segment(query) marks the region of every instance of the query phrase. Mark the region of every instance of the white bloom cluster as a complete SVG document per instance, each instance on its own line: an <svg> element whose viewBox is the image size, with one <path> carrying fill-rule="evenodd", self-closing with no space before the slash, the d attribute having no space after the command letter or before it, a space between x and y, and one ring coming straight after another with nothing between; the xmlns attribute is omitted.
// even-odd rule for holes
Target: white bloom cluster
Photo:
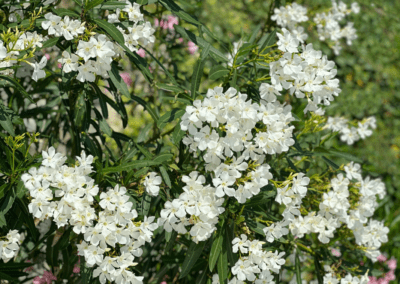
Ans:
<svg viewBox="0 0 400 284"><path fill-rule="evenodd" d="M330 186L331 190L323 194L322 200L319 205L319 212L311 212L306 216L302 217L299 210L301 203L301 199L306 195L309 179L301 173L294 177L290 188L288 183L284 188L278 188L278 193L275 200L280 204L284 204L286 207L283 213L283 220L275 223L268 227L264 228L267 242L271 242L287 234L289 230L296 237L301 238L306 234L313 233L319 233L318 238L322 243L327 244L334 235L335 230L344 224L352 230L357 244L366 247L366 255L374 261L380 255L379 248L383 242L387 242L387 236L389 229L382 224L384 223L374 220L369 220L377 207L376 194L380 199L384 197L386 193L384 183L379 179L372 180L368 177L365 179L362 178L360 165L352 162L344 167L346 174L345 178L343 174L339 174L331 180ZM357 180L352 186L358 193L358 200L355 207L351 207L349 200L350 196L349 185L350 187L350 180Z"/></svg>
<svg viewBox="0 0 400 284"><path fill-rule="evenodd" d="M283 35L278 32L278 49L286 53L277 61L270 63L270 67L271 85L267 83L260 84L260 94L271 101L275 100L276 95L280 95L279 92L283 90L289 90L290 94L300 98L308 97L308 104L303 112L313 111L319 114L323 114L323 110L318 106L321 104L330 105L330 101L334 101L334 96L338 96L341 91L339 87L339 80L335 77L337 73L334 62L328 60L326 56L322 56L322 52L314 50L312 44L302 47L302 52L298 53L299 40L291 33L287 29L283 29Z"/></svg>
<svg viewBox="0 0 400 284"><path fill-rule="evenodd" d="M23 51L29 49L42 47L44 41L48 39L48 36L60 37L68 41L75 40L80 41L74 54L63 50L62 57L57 61L63 65L63 72L68 73L74 71L78 71L77 79L82 82L88 81L94 83L96 74L108 79L108 71L111 70L111 65L113 58L123 54L123 48L116 43L108 40L106 36L101 34L96 34L90 37L88 41L81 40L83 34L88 31L85 28L85 24L78 19L72 19L68 16L62 17L56 15L52 13L47 13L44 20L41 24L42 28L47 31L48 35L44 37L36 32L19 33L19 39L15 42L10 42L7 47L0 39L0 68L15 66L18 56ZM139 45L147 46L155 41L154 30L149 22L144 22L143 15L140 11L140 5L136 3L132 4L127 0L125 0L126 6L123 10L118 12L115 16L117 20L120 12L128 13L129 21L133 22L131 26L125 24L117 27L123 35L125 40L125 45L132 51L139 51ZM27 61L33 70L32 79L36 81L47 76L43 69L47 63L47 58L43 56L39 63ZM0 74L12 75L14 71L13 69L0 70ZM26 76L24 71L20 77ZM25 62L22 66L26 66Z"/></svg>
<svg viewBox="0 0 400 284"><path fill-rule="evenodd" d="M332 273L328 273L324 275L323 279L324 283L337 284L365 284L370 283L370 281L367 273L365 275L360 277L360 278L356 276L352 276L350 273L346 275L346 277L341 278L340 282Z"/></svg>
<svg viewBox="0 0 400 284"><path fill-rule="evenodd" d="M328 12L324 13L317 13L315 17L314 16L314 21L317 25L319 39L322 41L329 39L335 44L331 47L337 56L342 48L340 44L340 38L346 38L347 45L351 45L353 40L357 38L356 30L353 26L353 22L348 22L345 27L341 28L340 23L345 17L353 12L357 14L360 10L359 5L355 2L351 4L351 9L348 9L346 4L340 0L337 4L336 0L332 0L332 8Z"/></svg>
<svg viewBox="0 0 400 284"><path fill-rule="evenodd" d="M160 185L162 181L161 177L157 175L158 174L154 172L150 172L145 178L145 179L143 183L145 187L147 193L151 195L152 196L158 196L160 188L159 185Z"/></svg>
<svg viewBox="0 0 400 284"><path fill-rule="evenodd" d="M276 24L283 28L287 28L291 30L295 29L299 23L304 22L308 20L307 12L307 8L300 5L296 3L291 3L293 4L289 4L285 7L281 6L279 9L277 8L274 9L274 15L270 16L272 17L270 18L278 23Z"/></svg>
<svg viewBox="0 0 400 284"><path fill-rule="evenodd" d="M270 272L279 273L281 266L285 264L285 260L283 257L285 252L278 253L278 251L272 252L263 250L261 246L265 243L257 240L250 241L245 234L241 234L240 238L235 238L232 242L233 247L232 249L234 253L237 253L240 249L241 257L231 269L233 275L235 275L234 283L245 283L241 281L255 281L256 284L269 283L274 284L273 277ZM246 254L248 256L242 256Z"/></svg>
<svg viewBox="0 0 400 284"><path fill-rule="evenodd" d="M271 103L263 100L259 104L247 99L247 95L239 93L233 88L229 88L225 93L221 87L216 87L208 90L206 98L202 101L198 100L194 101L193 106L187 106L181 122L181 129L190 133L183 139L183 143L188 146L191 152L205 151L203 158L206 163L206 171L214 171L215 177L212 182L216 188L215 194L219 197L228 196L234 197L241 203L259 193L261 188L267 185L272 176L269 165L263 163L266 154L274 154L288 151L290 146L294 144L292 137L293 126L288 125L293 119L290 106L283 105L278 102Z"/></svg>
<svg viewBox="0 0 400 284"><path fill-rule="evenodd" d="M216 225L218 222L218 216L226 210L221 206L224 201L224 198L218 198L215 194L215 188L208 185L204 185L205 181L205 177L194 171L187 176L182 176L182 181L187 184L183 188L184 192L176 199L165 203L165 208L161 212L159 221L164 223L164 229L168 232L174 230L181 234L187 233L186 226L193 225L190 229L190 235L192 236L192 240L197 243L208 239L216 229ZM188 219L187 215L191 215Z"/></svg>
<svg viewBox="0 0 400 284"><path fill-rule="evenodd" d="M17 255L21 241L21 236L18 232L17 230L10 230L6 236L4 237L0 237L0 258L5 262L9 261L11 259Z"/></svg>
<svg viewBox="0 0 400 284"><path fill-rule="evenodd" d="M154 230L159 227L154 222L154 217L144 217L144 222L133 222L138 215L126 193L126 188L116 185L114 189L108 188L106 192L101 192L99 200L96 199L99 192L98 186L94 184L94 180L88 176L92 171L93 156L87 156L82 150L81 157L77 157L80 164L72 168L64 164L66 158L52 147L42 153L43 157L42 166L38 169L33 167L21 177L32 198L31 202L28 206L30 212L41 221L52 217L59 228L71 224L75 233L84 235L85 241L78 245L79 255L84 256L89 267L98 266L94 271L94 277L99 276L102 284L106 283L106 279L118 283L142 283L143 277L137 276L126 268L135 265L134 258L142 255L141 246L150 241ZM120 255L114 257L108 256L104 257L108 252L119 248ZM99 205L98 213L95 209L95 204ZM54 196L51 188L55 189Z"/></svg>
<svg viewBox="0 0 400 284"><path fill-rule="evenodd" d="M32 33L30 32L21 32L17 34L18 38L15 42L11 42L7 45L0 39L0 68L12 67L19 62L17 59L21 52L27 49L34 48L42 48L42 43L46 38L36 32L36 31ZM28 67L30 73L33 68L32 79L36 81L41 78L45 77L45 73L42 69L44 68L47 63L47 58L43 56L39 63L35 62L29 62L29 65L24 63L23 66ZM0 71L0 74L12 76L14 73L14 69L5 69ZM23 77L22 75L17 73L18 77Z"/></svg>
<svg viewBox="0 0 400 284"><path fill-rule="evenodd" d="M349 127L347 118L341 117L328 117L328 120L326 124L326 128L330 129L335 132L339 132L341 136L340 137L341 140L349 145L351 145L361 139L364 139L372 135L373 131L371 129L376 129L376 121L375 117L371 116L357 123L357 127Z"/></svg>

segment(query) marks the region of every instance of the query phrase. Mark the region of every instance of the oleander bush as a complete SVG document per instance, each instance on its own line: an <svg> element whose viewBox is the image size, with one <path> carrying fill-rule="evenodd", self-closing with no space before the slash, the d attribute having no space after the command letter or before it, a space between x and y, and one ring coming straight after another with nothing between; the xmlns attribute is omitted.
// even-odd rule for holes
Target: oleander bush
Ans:
<svg viewBox="0 0 400 284"><path fill-rule="evenodd" d="M397 25L388 24L393 18L380 19L378 15L391 15L390 4L329 2L314 0L292 1L225 1L123 0L25 1L0 1L0 83L1 87L0 120L0 278L3 283L230 283L387 283L396 280L399 239L395 237L400 225L398 208L397 129L385 129L384 125L397 126L396 87L399 83L395 59L382 50L393 48L382 37L396 38ZM370 34L371 27L382 27L389 31L375 30Z"/></svg>

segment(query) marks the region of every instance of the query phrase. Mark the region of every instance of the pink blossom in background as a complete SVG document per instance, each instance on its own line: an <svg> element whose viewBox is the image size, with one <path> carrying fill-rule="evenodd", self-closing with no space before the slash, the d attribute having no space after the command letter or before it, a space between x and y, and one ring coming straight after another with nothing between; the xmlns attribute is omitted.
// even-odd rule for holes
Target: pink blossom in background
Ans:
<svg viewBox="0 0 400 284"><path fill-rule="evenodd" d="M42 279L38 276L33 279L33 284L40 284L45 283L44 281L43 283L44 279Z"/></svg>
<svg viewBox="0 0 400 284"><path fill-rule="evenodd" d="M339 257L341 256L341 252L335 249L332 249L331 251L334 256Z"/></svg>
<svg viewBox="0 0 400 284"><path fill-rule="evenodd" d="M80 273L80 267L76 265L75 265L73 269L73 273L77 273L75 274Z"/></svg>
<svg viewBox="0 0 400 284"><path fill-rule="evenodd" d="M144 58L146 54L144 49L140 48L136 53L143 58Z"/></svg>
<svg viewBox="0 0 400 284"><path fill-rule="evenodd" d="M395 270L397 267L397 260L395 259L391 259L387 261L388 268L391 270Z"/></svg>
<svg viewBox="0 0 400 284"><path fill-rule="evenodd" d="M184 41L182 37L180 38L178 38L178 42L183 43L183 41Z"/></svg>
<svg viewBox="0 0 400 284"><path fill-rule="evenodd" d="M62 68L62 64L60 63L57 64L58 68Z"/></svg>
<svg viewBox="0 0 400 284"><path fill-rule="evenodd" d="M381 262L385 262L387 259L387 257L383 255L379 255L377 258L378 261Z"/></svg>
<svg viewBox="0 0 400 284"><path fill-rule="evenodd" d="M46 53L44 56L45 56L48 61L50 59L50 55Z"/></svg>
<svg viewBox="0 0 400 284"><path fill-rule="evenodd" d="M32 265L31 267L29 267L25 268L24 272L29 272L33 270L34 269ZM27 260L26 263L31 263L32 261L31 260Z"/></svg>
<svg viewBox="0 0 400 284"><path fill-rule="evenodd" d="M57 277L52 274L52 272L46 271L44 271L43 278L43 280L44 278L46 282L44 283L51 284L52 282L52 280L57 280Z"/></svg>
<svg viewBox="0 0 400 284"><path fill-rule="evenodd" d="M154 23L154 27L158 27L159 25L159 20L157 19L155 19Z"/></svg>
<svg viewBox="0 0 400 284"><path fill-rule="evenodd" d="M167 284L167 282L165 281L163 281L159 284Z"/></svg>
<svg viewBox="0 0 400 284"><path fill-rule="evenodd" d="M179 20L178 17L175 17L171 15L170 16L169 14L168 19L167 25L168 29L173 30L174 28L174 24L178 25L179 24Z"/></svg>
<svg viewBox="0 0 400 284"><path fill-rule="evenodd" d="M194 55L198 48L198 46L196 46L194 42L190 41L188 43L188 49L190 53L190 54Z"/></svg>
<svg viewBox="0 0 400 284"><path fill-rule="evenodd" d="M369 280L368 284L377 284L378 282L377 283L377 278L373 276L369 276Z"/></svg>
<svg viewBox="0 0 400 284"><path fill-rule="evenodd" d="M363 266L364 266L364 262L362 261L360 261L360 265Z"/></svg>
<svg viewBox="0 0 400 284"><path fill-rule="evenodd" d="M386 280L391 281L395 280L396 278L394 274L394 270L390 270L387 274L386 272L385 278Z"/></svg>
<svg viewBox="0 0 400 284"><path fill-rule="evenodd" d="M149 69L152 74L153 72L153 71L151 67L149 65Z"/></svg>
<svg viewBox="0 0 400 284"><path fill-rule="evenodd" d="M124 72L122 73L120 73L120 75L124 82L129 86L133 85L132 84L132 80L129 74L130 73Z"/></svg>
<svg viewBox="0 0 400 284"><path fill-rule="evenodd" d="M380 284L389 284L389 281L384 278L379 278L381 279L378 279L377 283Z"/></svg>

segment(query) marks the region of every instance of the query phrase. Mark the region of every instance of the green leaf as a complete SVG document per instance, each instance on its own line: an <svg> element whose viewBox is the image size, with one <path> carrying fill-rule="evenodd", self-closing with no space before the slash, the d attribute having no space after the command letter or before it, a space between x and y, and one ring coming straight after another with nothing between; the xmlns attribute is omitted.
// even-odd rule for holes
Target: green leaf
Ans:
<svg viewBox="0 0 400 284"><path fill-rule="evenodd" d="M352 161L359 163L362 163L363 161L363 160L351 154L332 149L329 149L329 153L332 155L343 158L347 160Z"/></svg>
<svg viewBox="0 0 400 284"><path fill-rule="evenodd" d="M169 177L169 175L165 167L166 166L162 166L158 169L160 169L161 176L162 176L164 181L170 189L172 186L171 181Z"/></svg>
<svg viewBox="0 0 400 284"><path fill-rule="evenodd" d="M153 160L137 160L127 163L123 163L125 164L113 167L111 167L103 168L101 172L102 173L104 174L111 173L126 171L132 170L135 169L139 169L144 167L148 167L156 165L159 165L161 162Z"/></svg>
<svg viewBox="0 0 400 284"><path fill-rule="evenodd" d="M150 209L151 203L151 196L147 194L145 194L142 200L142 214L143 216L147 216Z"/></svg>
<svg viewBox="0 0 400 284"><path fill-rule="evenodd" d="M67 16L75 18L80 18L79 14L71 10L62 8L56 8L58 9L52 8L52 12L61 17Z"/></svg>
<svg viewBox="0 0 400 284"><path fill-rule="evenodd" d="M226 245L222 247L222 250L219 256L218 260L217 267L219 278L221 284L225 284L228 277L229 270L227 252ZM226 242L226 238L222 241L225 243Z"/></svg>
<svg viewBox="0 0 400 284"><path fill-rule="evenodd" d="M60 39L60 37L53 37L55 38L51 38L45 42L43 44L42 48L48 48L53 46L57 44L57 43Z"/></svg>
<svg viewBox="0 0 400 284"><path fill-rule="evenodd" d="M17 198L16 201L16 203L20 209L24 216L23 218L24 222L27 226L31 234L31 235L35 242L36 242L39 240L39 236L40 236L39 232L35 225L34 221L33 216L29 211L26 205L22 199Z"/></svg>
<svg viewBox="0 0 400 284"><path fill-rule="evenodd" d="M213 241L210 253L209 260L209 266L210 272L212 272L214 268L219 256L222 249L223 241L225 237L225 232L224 228L226 227L223 227L218 230L214 240ZM226 249L225 252L226 254Z"/></svg>
<svg viewBox="0 0 400 284"><path fill-rule="evenodd" d="M0 279L5 280L11 281L11 283L16 283L14 282L19 280L15 279L7 274L6 274L2 272L0 272Z"/></svg>
<svg viewBox="0 0 400 284"><path fill-rule="evenodd" d="M208 76L210 80L216 80L228 74L229 74L230 71L226 68L221 65L215 65L217 66L213 66L210 71Z"/></svg>
<svg viewBox="0 0 400 284"><path fill-rule="evenodd" d="M207 42L204 47L200 55L200 60L204 61L208 55L211 47L210 43Z"/></svg>
<svg viewBox="0 0 400 284"><path fill-rule="evenodd" d="M111 1L104 3L100 8L100 9L109 10L116 10L117 8L122 9L124 9L126 5L126 2L112 1Z"/></svg>
<svg viewBox="0 0 400 284"><path fill-rule="evenodd" d="M185 131L181 130L181 126L180 125L181 119L176 126L172 134L172 141L175 145L179 145L180 142L185 135L186 133Z"/></svg>
<svg viewBox="0 0 400 284"><path fill-rule="evenodd" d="M182 117L185 112L185 110L181 109L174 109L170 111L169 111L162 116L160 118L157 122L157 125L159 129L164 129L165 126L169 123L175 120L176 119L180 119L178 118Z"/></svg>
<svg viewBox="0 0 400 284"><path fill-rule="evenodd" d="M149 68L146 61L135 53L134 53L127 47L122 43L120 43L121 47L125 50L130 61L135 64L135 66L139 68L142 73L147 81L151 84L153 83L153 75L150 73Z"/></svg>
<svg viewBox="0 0 400 284"><path fill-rule="evenodd" d="M258 43L259 49L261 51L266 47L272 45L272 43L276 41L276 30L275 30L270 33L271 34L265 35L263 36Z"/></svg>
<svg viewBox="0 0 400 284"><path fill-rule="evenodd" d="M15 136L15 134L12 122L12 116L14 113L13 111L9 109L1 102L0 105L0 124L11 136Z"/></svg>
<svg viewBox="0 0 400 284"><path fill-rule="evenodd" d="M99 122L99 126L102 131L106 134L111 137L112 135L112 130L108 124L105 119L101 119Z"/></svg>
<svg viewBox="0 0 400 284"><path fill-rule="evenodd" d="M297 284L302 284L301 273L301 269L300 265L301 265L299 257L298 252L296 252L295 259L296 276L296 278Z"/></svg>
<svg viewBox="0 0 400 284"><path fill-rule="evenodd" d="M196 97L196 93L199 89L205 63L205 61L198 60L195 65L193 69L193 71L191 83L191 97L194 99Z"/></svg>
<svg viewBox="0 0 400 284"><path fill-rule="evenodd" d="M260 24L257 25L250 36L247 42L251 43L255 43L254 42L256 38L258 33L262 26L261 22Z"/></svg>
<svg viewBox="0 0 400 284"><path fill-rule="evenodd" d="M190 15L181 8L171 0L158 0L160 4L161 4L166 8L172 12L180 18L196 26L202 25L199 21L192 16Z"/></svg>
<svg viewBox="0 0 400 284"><path fill-rule="evenodd" d="M93 19L93 20L98 26L104 30L117 42L122 45L124 45L124 38L121 32L112 24L107 22L107 21L99 19Z"/></svg>
<svg viewBox="0 0 400 284"><path fill-rule="evenodd" d="M135 96L136 95L131 95L130 98L142 105L149 113L153 119L154 121L158 121L159 118L156 112L150 107L148 103L139 97Z"/></svg>
<svg viewBox="0 0 400 284"><path fill-rule="evenodd" d="M233 253L232 248L232 241L234 237L234 234L235 224L233 221L230 225L226 224L225 235L226 240L225 245L227 253L228 259L230 266L234 266L238 259L238 258L237 254Z"/></svg>
<svg viewBox="0 0 400 284"><path fill-rule="evenodd" d="M130 93L126 84L121 77L118 70L117 65L118 64L113 63L111 68L112 69L108 71L108 73L112 82L120 93L126 97L128 98L132 98L131 97Z"/></svg>
<svg viewBox="0 0 400 284"><path fill-rule="evenodd" d="M203 242L205 241L197 243L191 242L190 246L186 254L185 258L183 262L181 273L179 278L181 279L188 275L195 263L196 263L202 252L206 242Z"/></svg>
<svg viewBox="0 0 400 284"><path fill-rule="evenodd" d="M34 102L30 95L25 91L24 87L23 87L15 80L9 77L4 75L0 75L0 79L6 80L7 81L14 85L17 90L26 98L32 103L34 103Z"/></svg>
<svg viewBox="0 0 400 284"><path fill-rule="evenodd" d="M99 5L105 1L103 0L93 0L91 1L86 4L85 11L87 11Z"/></svg>
<svg viewBox="0 0 400 284"><path fill-rule="evenodd" d="M208 43L208 42L200 37L196 36L196 35L180 26L176 25L174 25L175 30L185 38L193 42L202 48L204 48ZM210 51L214 58L218 61L227 62L229 61L227 57L221 52L215 48L211 46Z"/></svg>
<svg viewBox="0 0 400 284"><path fill-rule="evenodd" d="M324 156L322 156L322 157L326 163L330 166L335 170L339 169L339 166L335 163L329 159Z"/></svg>
<svg viewBox="0 0 400 284"><path fill-rule="evenodd" d="M319 258L317 254L315 254L314 257L314 262L318 284L323 284L323 271L320 263Z"/></svg>
<svg viewBox="0 0 400 284"><path fill-rule="evenodd" d="M167 153L163 153L159 155L153 159L153 162L161 163L165 161L170 160L173 156L173 154Z"/></svg>
<svg viewBox="0 0 400 284"><path fill-rule="evenodd" d="M176 93L185 92L183 91L185 90L180 87L174 85L170 85L159 83L157 83L156 86L157 87L160 89L165 90L171 92L178 92Z"/></svg>

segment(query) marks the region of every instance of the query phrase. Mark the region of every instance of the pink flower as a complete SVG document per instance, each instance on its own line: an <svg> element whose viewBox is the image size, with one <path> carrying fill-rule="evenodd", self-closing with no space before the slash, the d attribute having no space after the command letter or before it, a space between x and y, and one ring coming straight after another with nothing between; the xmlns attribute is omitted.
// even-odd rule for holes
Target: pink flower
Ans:
<svg viewBox="0 0 400 284"><path fill-rule="evenodd" d="M360 265L363 266L364 264L364 262L362 261L360 261Z"/></svg>
<svg viewBox="0 0 400 284"><path fill-rule="evenodd" d="M43 278L46 281L42 283L44 283L51 284L52 282L52 280L57 280L57 277L52 274L52 272L46 271L44 271Z"/></svg>
<svg viewBox="0 0 400 284"><path fill-rule="evenodd" d="M332 247L331 251L334 256L339 257L341 256L341 252L333 248Z"/></svg>
<svg viewBox="0 0 400 284"><path fill-rule="evenodd" d="M377 284L378 283L376 277L372 276L369 276L369 282L366 284Z"/></svg>
<svg viewBox="0 0 400 284"><path fill-rule="evenodd" d="M184 43L182 42L184 41L182 37L180 38L178 38L178 42L180 43Z"/></svg>
<svg viewBox="0 0 400 284"><path fill-rule="evenodd" d="M378 256L377 259L379 262L385 262L387 259L387 257L381 254L381 255Z"/></svg>
<svg viewBox="0 0 400 284"><path fill-rule="evenodd" d="M167 284L167 282L165 281L163 281L159 284Z"/></svg>
<svg viewBox="0 0 400 284"><path fill-rule="evenodd" d="M154 24L155 27L158 27L159 25L159 20L157 19L155 19Z"/></svg>
<svg viewBox="0 0 400 284"><path fill-rule="evenodd" d="M33 270L33 266L25 268L24 272L29 272ZM29 260L26 260L26 263L30 263L33 261Z"/></svg>
<svg viewBox="0 0 400 284"><path fill-rule="evenodd" d="M33 284L39 284L46 283L42 281L45 279L42 279L38 276L33 279Z"/></svg>
<svg viewBox="0 0 400 284"><path fill-rule="evenodd" d="M73 273L77 273L75 274L80 273L80 267L76 265L75 265L73 269Z"/></svg>
<svg viewBox="0 0 400 284"><path fill-rule="evenodd" d="M130 73L124 72L122 73L120 73L120 75L124 82L129 86L131 86L132 82L132 80L129 74Z"/></svg>
<svg viewBox="0 0 400 284"><path fill-rule="evenodd" d="M390 270L387 274L386 272L385 278L387 281L391 281L396 279L395 275L394 274L394 270Z"/></svg>
<svg viewBox="0 0 400 284"><path fill-rule="evenodd" d="M174 28L174 24L178 25L179 24L179 20L178 17L175 17L171 15L168 16L168 21L167 25L168 29L173 30Z"/></svg>
<svg viewBox="0 0 400 284"><path fill-rule="evenodd" d="M144 58L146 54L144 49L140 48L136 53L143 58Z"/></svg>
<svg viewBox="0 0 400 284"><path fill-rule="evenodd" d="M395 259L391 259L387 261L388 268L392 270L395 270L397 267L397 260Z"/></svg>
<svg viewBox="0 0 400 284"><path fill-rule="evenodd" d="M190 54L194 55L198 48L197 46L196 46L194 42L190 41L188 43L188 49L190 53Z"/></svg>
<svg viewBox="0 0 400 284"><path fill-rule="evenodd" d="M62 64L60 63L57 64L58 68L62 68Z"/></svg>
<svg viewBox="0 0 400 284"><path fill-rule="evenodd" d="M48 61L50 59L50 55L46 53L44 56L45 56Z"/></svg>

